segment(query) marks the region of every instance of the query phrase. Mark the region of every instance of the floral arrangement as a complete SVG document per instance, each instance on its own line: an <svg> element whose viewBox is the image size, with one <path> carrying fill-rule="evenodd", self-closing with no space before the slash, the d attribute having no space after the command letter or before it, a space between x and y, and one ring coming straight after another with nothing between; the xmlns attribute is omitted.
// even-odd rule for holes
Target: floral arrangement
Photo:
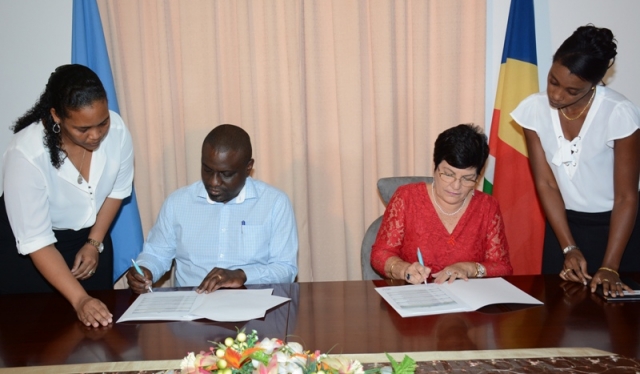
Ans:
<svg viewBox="0 0 640 374"><path fill-rule="evenodd" d="M260 342L255 329L248 335L243 330L238 332L236 338L227 337L223 343L214 343L216 347L210 347L208 351L202 351L198 354L190 353L181 361L181 374L188 374L343 374L378 374L382 373L395 374L410 374L415 372L416 362L406 355L400 364L387 354L392 367L376 368L365 370L359 361L339 356L333 356L317 351L305 351L299 343L291 342L285 344L282 340L265 338Z"/></svg>

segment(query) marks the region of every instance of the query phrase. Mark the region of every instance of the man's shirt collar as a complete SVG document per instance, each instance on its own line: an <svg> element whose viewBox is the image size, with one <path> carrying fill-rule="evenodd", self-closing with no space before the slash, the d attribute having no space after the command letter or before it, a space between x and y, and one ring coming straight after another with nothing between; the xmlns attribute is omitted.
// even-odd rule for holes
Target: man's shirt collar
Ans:
<svg viewBox="0 0 640 374"><path fill-rule="evenodd" d="M228 204L231 203L239 204L243 203L246 199L251 198L255 198L257 195L255 188L254 183L251 177L247 177L247 178L243 187L237 196L229 201ZM203 187L204 196L209 204L225 204L220 202L216 202L210 199L204 188Z"/></svg>

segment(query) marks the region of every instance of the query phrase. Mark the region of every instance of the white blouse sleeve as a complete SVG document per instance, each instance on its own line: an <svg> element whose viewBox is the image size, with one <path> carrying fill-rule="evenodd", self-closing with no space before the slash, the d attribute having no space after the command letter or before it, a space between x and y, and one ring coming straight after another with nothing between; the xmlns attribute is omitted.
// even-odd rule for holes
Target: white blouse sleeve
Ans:
<svg viewBox="0 0 640 374"><path fill-rule="evenodd" d="M120 145L120 166L116 180L112 190L108 197L116 199L123 199L131 195L134 172L134 155L131 135L128 129L119 115L115 112L111 112L112 120L114 122L118 121L120 125L119 141Z"/></svg>
<svg viewBox="0 0 640 374"><path fill-rule="evenodd" d="M4 196L7 213L12 230L16 239L16 244L19 253L25 255L36 251L57 241L52 229L48 198L47 182L40 169L33 164L18 150L11 149L6 152L4 160Z"/></svg>
<svg viewBox="0 0 640 374"><path fill-rule="evenodd" d="M613 147L613 140L622 139L628 137L640 128L640 109L631 102L629 101L623 101L617 105L611 114L607 128L606 137L608 147Z"/></svg>
<svg viewBox="0 0 640 374"><path fill-rule="evenodd" d="M547 106L540 105L541 101L540 95L543 93L537 93L529 96L522 101L520 103L510 114L514 121L524 128L537 132L540 130L539 125L541 122L541 118L545 112L549 110L548 103Z"/></svg>

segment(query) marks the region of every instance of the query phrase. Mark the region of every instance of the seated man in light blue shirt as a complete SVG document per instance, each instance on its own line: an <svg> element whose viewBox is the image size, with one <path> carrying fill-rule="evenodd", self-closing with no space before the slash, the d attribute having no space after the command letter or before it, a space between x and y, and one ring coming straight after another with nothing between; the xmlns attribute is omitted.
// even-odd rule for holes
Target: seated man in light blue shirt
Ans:
<svg viewBox="0 0 640 374"><path fill-rule="evenodd" d="M176 263L175 286L198 286L197 291L208 293L222 287L240 287L246 284L291 283L297 275L297 261L298 243L296 222L290 202L286 194L267 184L253 179L249 176L254 163L249 135L242 128L232 125L220 125L212 130L204 140L202 148L201 181L177 190L167 198L137 260L144 277L131 267L127 273L127 280L132 290L137 293L147 292L150 286L169 270L175 258Z"/></svg>

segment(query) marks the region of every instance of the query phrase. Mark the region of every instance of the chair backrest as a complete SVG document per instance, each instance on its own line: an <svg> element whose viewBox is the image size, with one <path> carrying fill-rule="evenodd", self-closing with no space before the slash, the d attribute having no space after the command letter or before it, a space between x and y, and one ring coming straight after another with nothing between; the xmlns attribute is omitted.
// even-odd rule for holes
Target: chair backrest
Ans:
<svg viewBox="0 0 640 374"><path fill-rule="evenodd" d="M370 225L366 232L362 243L361 252L361 257L362 277L364 280L379 279L383 279L372 267L370 261L371 250L377 236L377 233L380 227L382 220L383 216L380 216Z"/></svg>
<svg viewBox="0 0 640 374"><path fill-rule="evenodd" d="M371 248L375 240L382 221L382 216L379 216L368 228L363 239L361 250L361 260L362 276L364 280L379 279L383 279L371 266L370 258ZM415 176L409 177L389 177L379 179L377 184L378 190L383 201L386 206L393 195L399 186L411 183L422 182L432 183L433 177Z"/></svg>

